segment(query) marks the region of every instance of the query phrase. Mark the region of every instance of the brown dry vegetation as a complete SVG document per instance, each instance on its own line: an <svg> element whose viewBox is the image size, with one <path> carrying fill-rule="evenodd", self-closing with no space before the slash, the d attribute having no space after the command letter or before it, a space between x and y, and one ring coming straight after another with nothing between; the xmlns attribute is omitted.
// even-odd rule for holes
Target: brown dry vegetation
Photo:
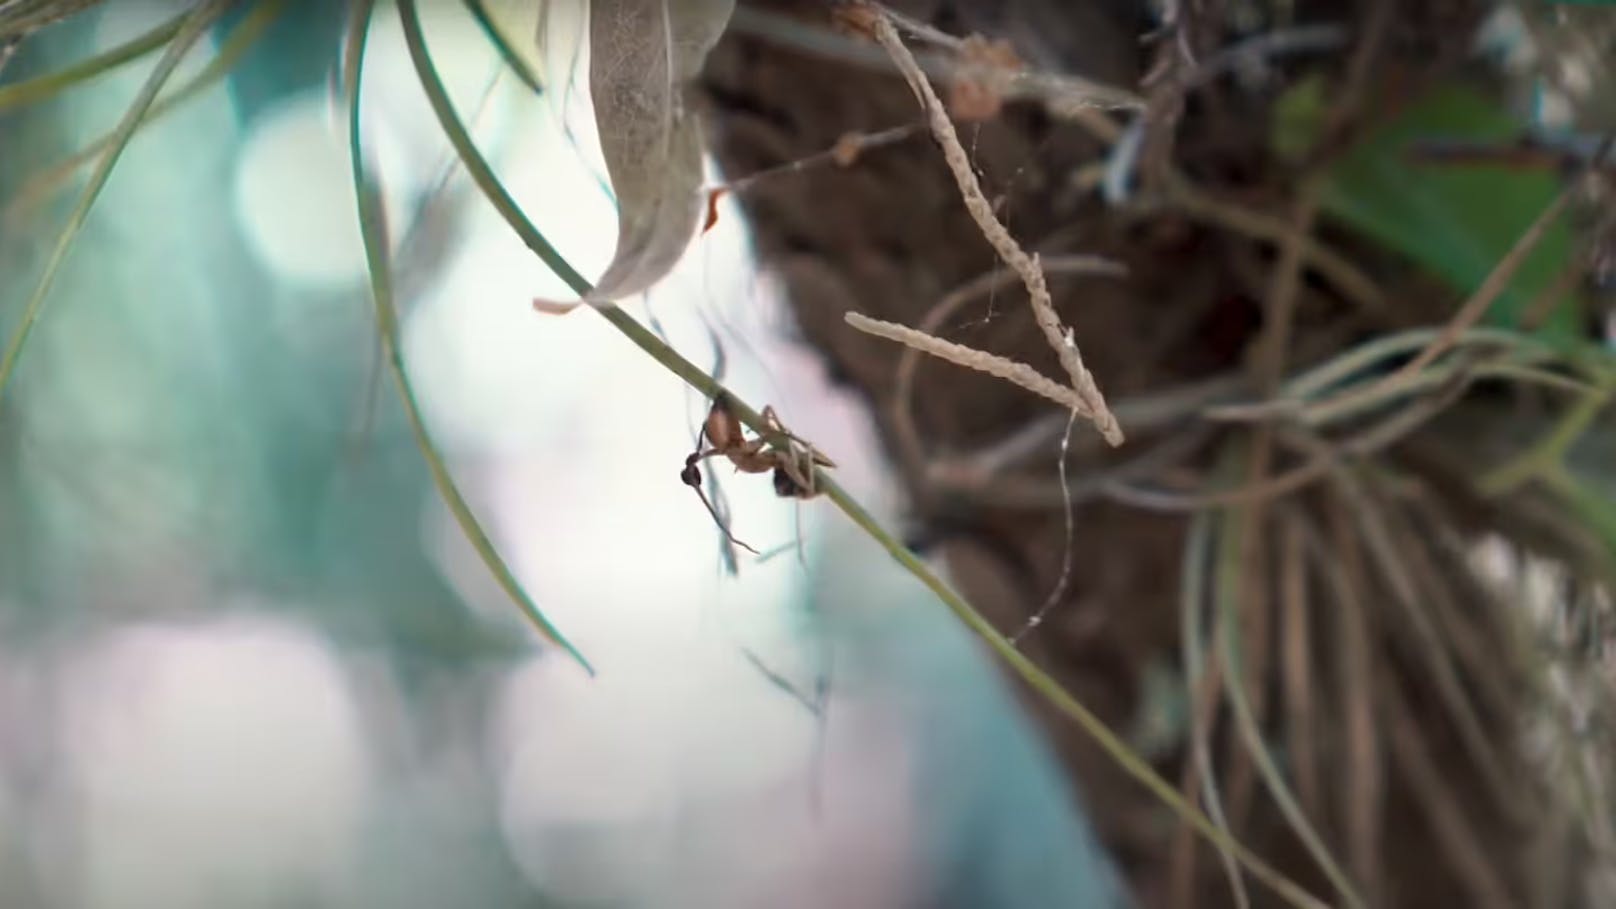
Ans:
<svg viewBox="0 0 1616 909"><path fill-rule="evenodd" d="M1141 90L1147 110L1136 185L1125 205L1107 206L1094 189L1124 118L1101 109L1063 110L1057 96L1007 97L967 77L937 80L959 115L957 129L1000 220L1047 264L1056 305L1129 437L1116 451L1080 422L1071 440L1070 491L1075 501L1070 583L1022 648L1117 729L1127 729L1156 704L1145 685L1148 667L1183 665L1185 614L1202 627L1192 719L1152 758L1192 798L1200 793L1191 743L1205 742L1229 828L1319 895L1332 890L1267 789L1226 688L1217 616L1228 614L1239 643L1242 699L1305 815L1370 905L1576 905L1596 840L1569 811L1560 778L1525 749L1526 719L1544 712L1545 663L1518 601L1475 575L1469 550L1492 535L1571 569L1564 602L1574 605L1612 576L1608 550L1531 482L1483 490L1477 476L1550 428L1567 396L1475 377L1500 354L1486 345L1429 351L1448 371L1372 407L1315 423L1279 412L1234 421L1217 403L1267 401L1285 378L1405 329L1449 323L1465 299L1319 213L1319 175L1341 150L1436 80L1466 75L1481 3L1296 2L1293 24L1344 23L1343 46L1277 63L1277 83L1257 92L1194 71L1221 47L1233 3L1180 2L1177 26L1152 37L1139 3L1032 0L990 4L934 0L893 6L952 35L1005 40L1032 71L1077 73L1102 85ZM1020 630L1063 575L1064 499L1055 468L1066 415L1010 384L920 356L846 325L849 310L913 327L1063 375L1020 289L970 218L911 92L882 51L819 2L744 3L703 79L715 151L732 178L784 169L738 188L766 266L784 276L805 341L870 402L912 496L912 542L943 551L964 594L1007 635ZM1146 905L1205 905L1235 898L1218 858L1069 724L1031 698L1085 792L1087 805ZM1317 141L1294 161L1276 158L1270 140L1275 98L1302 65L1327 73L1328 118ZM1126 268L1121 276L1059 266L1070 257L1100 256ZM1383 393L1428 364L1354 384L1355 394ZM1207 594L1185 613L1185 585ZM1249 886L1255 905L1273 897Z"/></svg>

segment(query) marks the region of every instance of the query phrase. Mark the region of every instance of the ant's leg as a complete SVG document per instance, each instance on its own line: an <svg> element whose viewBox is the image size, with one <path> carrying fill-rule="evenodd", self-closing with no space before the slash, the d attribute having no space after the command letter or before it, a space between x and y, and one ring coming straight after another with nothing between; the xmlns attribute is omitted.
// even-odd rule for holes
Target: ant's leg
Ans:
<svg viewBox="0 0 1616 909"><path fill-rule="evenodd" d="M730 542L756 555L760 554L755 548L734 536L716 508L703 491L698 463L701 453L697 452L688 457L685 470L681 474L681 479L692 488L712 518L715 524ZM722 453L713 450L709 455Z"/></svg>
<svg viewBox="0 0 1616 909"><path fill-rule="evenodd" d="M772 407L767 405L762 412L763 420L770 431L779 435L804 449L814 464L827 467L837 466L829 457L820 452L807 440L795 434L785 427Z"/></svg>

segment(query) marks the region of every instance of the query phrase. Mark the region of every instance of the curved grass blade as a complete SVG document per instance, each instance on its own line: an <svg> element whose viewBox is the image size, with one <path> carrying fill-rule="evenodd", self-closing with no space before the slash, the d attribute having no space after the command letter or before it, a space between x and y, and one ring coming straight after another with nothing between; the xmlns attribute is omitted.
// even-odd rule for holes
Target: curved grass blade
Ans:
<svg viewBox="0 0 1616 909"><path fill-rule="evenodd" d="M1241 656L1239 652L1237 594L1243 554L1238 528L1246 516L1243 508L1225 510L1214 571L1217 634L1224 666L1224 689L1239 732L1275 802L1286 820L1347 906L1362 909L1366 904L1297 802L1263 738L1252 707L1244 692Z"/></svg>
<svg viewBox="0 0 1616 909"><path fill-rule="evenodd" d="M462 0L468 11L492 44L501 59L520 82L535 94L542 94L544 90L543 86L537 75L522 56L517 52L488 11L484 0Z"/></svg>
<svg viewBox="0 0 1616 909"><path fill-rule="evenodd" d="M211 87L230 72L282 11L284 0L260 0L229 34L213 58L197 75L174 92L153 103L142 121L143 126L150 124ZM30 178L7 208L5 217L13 217L18 210L34 205L66 181L80 168L115 144L116 131L104 136L50 168Z"/></svg>
<svg viewBox="0 0 1616 909"><path fill-rule="evenodd" d="M0 38L22 36L70 17L103 1L100 0L4 0L0 0Z"/></svg>
<svg viewBox="0 0 1616 909"><path fill-rule="evenodd" d="M398 7L410 59L434 113L461 162L479 188L532 252L573 290L581 295L592 289L590 282L577 272L526 218L519 206L505 189L473 141L455 109L446 89L438 75L427 48L417 7L413 0L400 0Z"/></svg>
<svg viewBox="0 0 1616 909"><path fill-rule="evenodd" d="M1284 902L1297 907L1323 907L1323 903L1219 828L1188 802L1113 730L1021 652L984 617L958 595L826 473L817 470L814 485L851 520L942 601L952 614L978 636L1020 679L1088 733L1121 768L1210 841L1232 854L1251 875L1272 889ZM414 0L397 0L411 61L440 124L474 182L521 240L582 298L592 286L564 259L530 221L500 181L467 132L431 62ZM779 436L763 422L761 414L667 344L619 306L607 304L590 307L639 348L708 399L724 393L732 413L764 439Z"/></svg>
<svg viewBox="0 0 1616 909"><path fill-rule="evenodd" d="M119 158L144 120L158 94L184 56L228 4L228 0L209 0L190 13L110 136L108 143L46 262L44 269L0 360L0 400L63 263Z"/></svg>
<svg viewBox="0 0 1616 909"><path fill-rule="evenodd" d="M47 99L71 87L138 58L166 44L176 36L190 13L187 9L144 33L124 43L78 62L61 70L9 85L0 86L0 112L23 105Z"/></svg>
<svg viewBox="0 0 1616 909"><path fill-rule="evenodd" d="M1491 469L1477 481L1477 487L1484 495L1497 497L1506 494L1533 478L1564 468L1566 454L1589 430L1616 393L1616 374L1606 375L1596 386L1585 391L1577 402L1567 410L1545 436L1505 463Z"/></svg>
<svg viewBox="0 0 1616 909"><path fill-rule="evenodd" d="M1185 541L1181 567L1180 625L1182 660L1188 689L1188 701L1192 705L1191 756L1200 779L1203 803L1211 820L1233 837L1223 807L1220 787L1214 771L1209 743L1211 721L1201 723L1198 699L1206 670L1205 658L1211 652L1202 615L1205 604L1205 580L1211 557L1213 530L1213 511L1201 510L1191 517ZM1225 850L1218 851L1229 881L1235 905L1239 909L1249 909L1251 902L1245 883L1234 857Z"/></svg>
<svg viewBox="0 0 1616 909"><path fill-rule="evenodd" d="M397 312L392 289L392 276L379 188L366 169L362 146L360 107L362 67L373 1L361 0L355 4L344 65L345 84L349 93L349 142L352 172L377 324L388 365L408 416L415 440L428 464L437 490L465 535L502 588L546 639L563 649L591 676L594 668L572 644L568 642L534 604L498 552L458 488L428 430L403 361Z"/></svg>

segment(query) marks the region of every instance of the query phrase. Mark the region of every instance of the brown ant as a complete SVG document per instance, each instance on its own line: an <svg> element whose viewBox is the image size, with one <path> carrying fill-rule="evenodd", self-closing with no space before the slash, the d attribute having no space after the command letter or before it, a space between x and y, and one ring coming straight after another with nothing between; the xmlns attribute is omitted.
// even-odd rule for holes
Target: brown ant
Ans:
<svg viewBox="0 0 1616 909"><path fill-rule="evenodd" d="M702 491L701 461L718 456L727 457L737 471L754 474L772 471L773 486L779 497L809 499L819 494L814 478L818 467L835 467L832 460L784 427L772 407L765 407L761 415L767 430L756 438L747 439L743 425L731 408L727 395L721 391L716 397L698 436L697 449L688 456L680 476L683 482L694 489L712 516L732 542L756 554L756 550L735 538L724 525L717 511ZM703 438L712 446L705 449L701 447Z"/></svg>

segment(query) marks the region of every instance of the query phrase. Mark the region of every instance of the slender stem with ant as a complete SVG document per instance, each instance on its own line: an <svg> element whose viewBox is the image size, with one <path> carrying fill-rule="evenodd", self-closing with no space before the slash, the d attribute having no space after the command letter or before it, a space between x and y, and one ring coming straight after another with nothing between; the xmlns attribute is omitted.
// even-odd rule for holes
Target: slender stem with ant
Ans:
<svg viewBox="0 0 1616 909"><path fill-rule="evenodd" d="M702 489L701 462L719 456L727 458L739 473L772 473L773 486L779 497L809 499L819 494L814 479L817 468L836 466L831 459L785 428L772 407L765 407L762 414L768 432L751 439L746 438L744 426L729 406L724 395L716 397L698 436L696 450L686 457L680 476L682 482L694 489L717 524L731 542L755 554L758 550L734 537ZM711 447L701 448L704 440Z"/></svg>

